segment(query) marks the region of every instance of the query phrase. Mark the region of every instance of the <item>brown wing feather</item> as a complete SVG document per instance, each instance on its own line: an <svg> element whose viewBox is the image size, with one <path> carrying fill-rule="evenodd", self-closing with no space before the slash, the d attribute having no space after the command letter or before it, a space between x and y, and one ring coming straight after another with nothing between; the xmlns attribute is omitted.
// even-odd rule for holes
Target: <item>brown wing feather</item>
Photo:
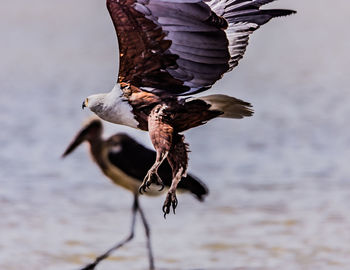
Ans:
<svg viewBox="0 0 350 270"><path fill-rule="evenodd" d="M107 0L107 7L109 11L117 33L120 52L120 68L118 82L122 82L139 87L144 91L149 91L157 94L178 95L205 91L228 70L229 53L227 48L228 44L224 30L227 26L226 20L218 16L201 0L179 0L173 1L151 0Z"/></svg>
<svg viewBox="0 0 350 270"><path fill-rule="evenodd" d="M117 33L120 53L120 60L118 82L130 83L138 87L149 87L163 89L168 89L171 91L187 91L190 87L183 86L183 82L172 77L168 72L164 71L167 67L176 66L176 62L177 56L173 54L163 54L171 45L171 40L164 40L165 35L161 28L152 21L146 18L145 15L134 9L133 6L136 2L135 0L107 0L107 6Z"/></svg>

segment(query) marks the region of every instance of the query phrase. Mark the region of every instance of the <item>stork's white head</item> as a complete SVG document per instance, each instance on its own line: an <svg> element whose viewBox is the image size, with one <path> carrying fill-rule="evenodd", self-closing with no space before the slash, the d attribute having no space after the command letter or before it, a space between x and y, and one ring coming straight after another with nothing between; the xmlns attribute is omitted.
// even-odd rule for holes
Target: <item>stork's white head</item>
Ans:
<svg viewBox="0 0 350 270"><path fill-rule="evenodd" d="M121 91L118 84L112 90L112 91L106 94L98 94L92 95L86 98L82 105L83 110L86 106L88 108L98 116L103 119L107 121L112 123L126 125L134 128L138 128L139 123L135 120L134 115L132 112L133 109L126 99L121 96Z"/></svg>

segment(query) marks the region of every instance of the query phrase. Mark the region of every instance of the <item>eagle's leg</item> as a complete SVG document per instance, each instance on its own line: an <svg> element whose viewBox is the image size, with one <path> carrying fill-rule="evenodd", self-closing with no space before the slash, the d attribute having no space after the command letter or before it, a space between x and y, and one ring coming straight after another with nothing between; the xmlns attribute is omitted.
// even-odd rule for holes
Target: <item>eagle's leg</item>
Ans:
<svg viewBox="0 0 350 270"><path fill-rule="evenodd" d="M173 128L170 124L170 117L167 111L166 113L167 106L164 104L159 104L152 110L148 118L148 128L150 137L153 145L156 151L156 160L152 167L150 168L141 185L139 189L139 193L145 192L148 187L153 183L161 185L161 190L165 187L162 181L157 172L159 167L168 155L172 144Z"/></svg>
<svg viewBox="0 0 350 270"><path fill-rule="evenodd" d="M164 217L170 213L171 206L175 215L175 210L177 206L178 202L176 195L176 190L178 185L182 178L186 175L188 163L188 144L184 142L184 136L177 134L173 136L173 145L169 153L167 158L170 165L171 165L173 174L173 178L171 186L167 194L166 199L163 206Z"/></svg>
<svg viewBox="0 0 350 270"><path fill-rule="evenodd" d="M160 191L163 190L164 186L163 182L162 181L157 172L159 167L168 155L168 152L157 151L156 161L155 162L151 168L150 168L145 177L140 187L139 186L139 191L142 195L142 193L147 191L147 188L149 188L153 182L161 186Z"/></svg>

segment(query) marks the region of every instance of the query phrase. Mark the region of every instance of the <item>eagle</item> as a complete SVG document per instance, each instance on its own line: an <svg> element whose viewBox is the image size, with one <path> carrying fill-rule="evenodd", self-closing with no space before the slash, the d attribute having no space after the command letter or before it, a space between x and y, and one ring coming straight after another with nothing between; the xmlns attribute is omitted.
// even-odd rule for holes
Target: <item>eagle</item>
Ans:
<svg viewBox="0 0 350 270"><path fill-rule="evenodd" d="M182 133L187 130L204 124L211 119L219 117L239 119L253 115L252 105L242 100L222 94L211 95L198 97L193 95L207 90L227 72L232 70L243 56L247 47L250 34L275 17L287 16L296 12L292 10L280 9L260 9L260 7L276 0L107 0L107 7L116 31L119 48L119 74L114 88L108 93L91 95L84 100L82 107L86 107L104 120L142 130L148 131L152 143L156 151L156 160L147 173L139 189L139 193L146 192L152 183L165 187L157 170L166 158L172 169L172 183L168 190L162 210L165 215L177 206L176 188L187 172L189 148Z"/></svg>

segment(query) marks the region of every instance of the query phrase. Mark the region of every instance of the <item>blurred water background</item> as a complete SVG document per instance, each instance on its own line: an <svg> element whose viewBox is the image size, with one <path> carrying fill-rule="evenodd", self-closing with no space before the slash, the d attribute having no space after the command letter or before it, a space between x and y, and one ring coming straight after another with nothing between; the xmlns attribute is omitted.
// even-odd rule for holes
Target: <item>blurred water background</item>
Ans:
<svg viewBox="0 0 350 270"><path fill-rule="evenodd" d="M350 269L350 131L349 58L350 38L348 27L350 4L347 0L324 1L320 0L297 1L283 0L269 6L296 9L298 15L274 20L253 35L245 57L236 69L213 87L208 93L226 93L250 102L254 105L255 117L239 120L216 120L186 133L191 149L189 171L203 179L210 188L210 195L202 205L189 195L179 196L180 202L176 216L170 215L165 221L160 211L164 198L142 198L142 203L151 224L156 263L159 268L174 269L240 269L269 270ZM112 88L116 77L116 43L114 30L103 1L91 0L33 0L29 1L3 0L0 10L1 49L0 54L0 231L0 269L7 270L52 270L77 269L129 233L131 194L110 183L90 160L85 146L78 149L75 154L64 160L59 157L89 113L81 110L81 101L91 93L104 92ZM119 251L109 260L101 264L98 269L148 269L143 230L139 224L136 239ZM126 127L107 125L106 133L127 132L141 142L150 146L147 134Z"/></svg>

